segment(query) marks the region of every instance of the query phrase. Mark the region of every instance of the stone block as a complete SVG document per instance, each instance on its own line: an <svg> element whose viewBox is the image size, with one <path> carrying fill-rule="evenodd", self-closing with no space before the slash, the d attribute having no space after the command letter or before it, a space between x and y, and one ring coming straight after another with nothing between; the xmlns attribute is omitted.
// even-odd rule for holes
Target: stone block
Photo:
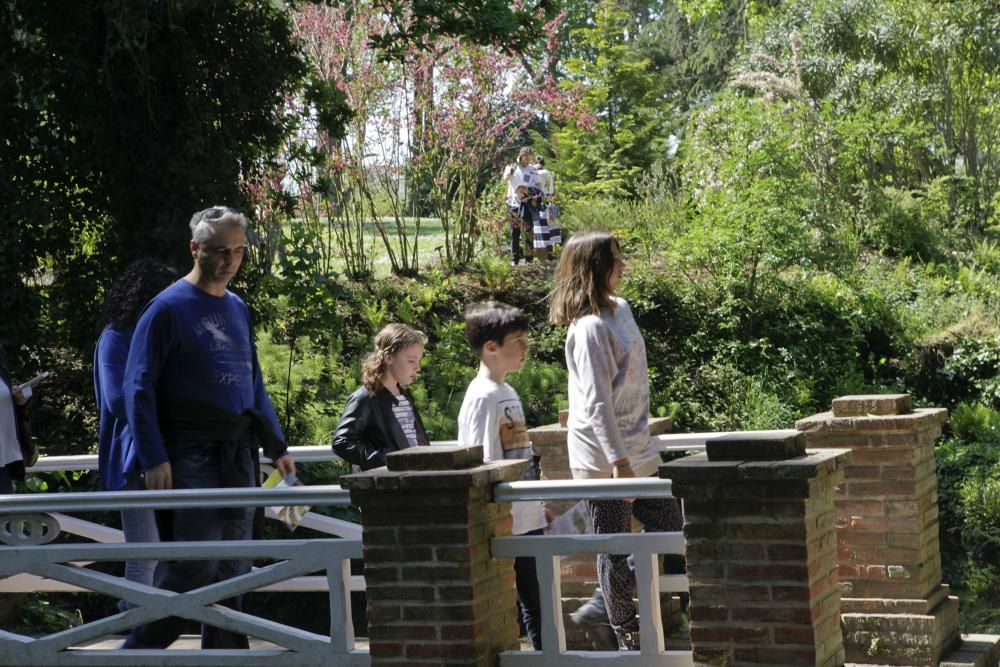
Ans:
<svg viewBox="0 0 1000 667"><path fill-rule="evenodd" d="M922 431L938 431L947 418L947 410L943 408L918 408L907 414L837 417L831 412L824 412L796 421L795 428L808 434L807 447L823 447L826 440L833 437L839 438L834 446L894 446L920 443L922 439L920 435Z"/></svg>
<svg viewBox="0 0 1000 667"><path fill-rule="evenodd" d="M694 499L717 498L753 499L758 498L803 498L809 494L809 480L838 470L850 460L851 451L846 449L827 449L807 452L793 459L768 461L729 460L711 461L706 454L695 454L660 465L660 477L672 479L674 495ZM776 485L772 482L786 482Z"/></svg>
<svg viewBox="0 0 1000 667"><path fill-rule="evenodd" d="M961 642L949 653L942 660L939 667L997 667L1000 656L1000 636L995 635L969 634L961 636Z"/></svg>
<svg viewBox="0 0 1000 667"><path fill-rule="evenodd" d="M898 665L912 667L936 667L943 656L956 647L959 641L958 598L949 596L929 614L899 614L843 613L841 617L846 658L849 663L880 665Z"/></svg>
<svg viewBox="0 0 1000 667"><path fill-rule="evenodd" d="M854 395L835 398L832 403L832 412L834 417L847 417L877 415L900 415L912 412L912 400L909 394L888 394L884 395Z"/></svg>
<svg viewBox="0 0 1000 667"><path fill-rule="evenodd" d="M805 442L800 432L793 430L775 430L771 431L750 431L723 435L706 441L706 450L709 461L774 461L794 458L805 454Z"/></svg>
<svg viewBox="0 0 1000 667"><path fill-rule="evenodd" d="M492 499L492 488L495 483L521 480L527 468L527 461L515 460L484 463L480 460L476 467L459 470L435 470L419 471L378 469L342 476L339 481L342 487L352 492L352 502L357 505L373 502L385 505L394 503L394 495L383 493L387 491L407 491L435 493L443 490L477 488L484 489L490 494L486 499Z"/></svg>
<svg viewBox="0 0 1000 667"><path fill-rule="evenodd" d="M465 469L477 467L483 463L483 449L481 445L468 446L464 445L456 446L431 446L413 447L389 453L386 457L387 468L391 471L436 471Z"/></svg>

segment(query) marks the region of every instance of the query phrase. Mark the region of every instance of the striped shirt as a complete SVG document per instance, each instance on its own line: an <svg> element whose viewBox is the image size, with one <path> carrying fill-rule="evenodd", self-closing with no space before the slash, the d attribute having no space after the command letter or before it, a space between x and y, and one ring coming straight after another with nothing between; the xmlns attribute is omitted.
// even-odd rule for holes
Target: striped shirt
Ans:
<svg viewBox="0 0 1000 667"><path fill-rule="evenodd" d="M410 446L417 446L418 444L415 413L412 405L405 395L401 394L394 397L396 401L392 409L392 411L404 434Z"/></svg>

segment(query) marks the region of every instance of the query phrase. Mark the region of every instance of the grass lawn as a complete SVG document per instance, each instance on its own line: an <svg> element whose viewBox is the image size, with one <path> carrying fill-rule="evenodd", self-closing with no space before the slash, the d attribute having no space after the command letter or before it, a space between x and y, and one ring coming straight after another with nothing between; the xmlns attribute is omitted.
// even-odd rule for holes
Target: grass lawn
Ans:
<svg viewBox="0 0 1000 667"><path fill-rule="evenodd" d="M435 217L426 217L419 220L420 227L417 246L418 264L421 271L428 267L441 266L444 250L445 236L440 219ZM366 249L370 254L376 279L391 276L391 266L387 252L374 222L365 223L366 235ZM382 218L390 241L395 244L397 239L395 225L392 218ZM415 235L417 220L413 218L406 218L407 234L410 239ZM334 268L339 271L343 270L344 265L338 251L338 256L334 263Z"/></svg>
<svg viewBox="0 0 1000 667"><path fill-rule="evenodd" d="M445 237L440 218L421 218L417 252L419 268L441 265L441 257L435 248L440 247L442 254L445 241ZM370 248L372 252L374 270L377 277L384 277L390 275L391 267L388 255L374 223L364 225L371 235L371 243ZM390 241L396 241L394 220L390 218L383 218L383 222L389 235ZM412 218L406 218L407 235L411 240L415 234L416 220Z"/></svg>

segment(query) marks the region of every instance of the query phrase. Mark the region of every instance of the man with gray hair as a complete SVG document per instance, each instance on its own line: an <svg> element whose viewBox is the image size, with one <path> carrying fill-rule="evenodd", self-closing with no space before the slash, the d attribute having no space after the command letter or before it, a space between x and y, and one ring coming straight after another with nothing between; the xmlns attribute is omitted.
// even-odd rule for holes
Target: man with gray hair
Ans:
<svg viewBox="0 0 1000 667"><path fill-rule="evenodd" d="M232 208L217 206L196 213L190 221L193 270L155 297L139 319L130 346L123 385L127 416L147 489L195 489L256 486L258 446L287 478L294 478L295 464L289 453L272 404L264 388L253 339L249 310L242 300L226 288L242 263L246 242L246 217ZM252 538L253 508L201 508L158 512L157 521L162 541L244 540ZM160 588L184 593L250 571L250 560L204 561L163 561L158 562L153 581ZM133 629L123 648L166 648L181 634L183 619L168 617ZM208 626L202 629L202 648L247 648L247 636ZM241 599L235 598L225 604L239 610Z"/></svg>

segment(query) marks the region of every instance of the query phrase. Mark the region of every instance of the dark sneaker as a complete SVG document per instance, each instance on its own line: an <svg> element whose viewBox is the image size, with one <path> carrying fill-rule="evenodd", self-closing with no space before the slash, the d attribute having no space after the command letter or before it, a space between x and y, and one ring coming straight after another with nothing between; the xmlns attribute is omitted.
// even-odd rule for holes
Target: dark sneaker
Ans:
<svg viewBox="0 0 1000 667"><path fill-rule="evenodd" d="M640 651L639 630L633 630L615 629L614 632L617 639L618 649L622 651Z"/></svg>
<svg viewBox="0 0 1000 667"><path fill-rule="evenodd" d="M585 631L588 638L596 650L607 651L613 651L618 649L618 643L609 622L603 592L598 588L589 600L569 616L573 623Z"/></svg>

